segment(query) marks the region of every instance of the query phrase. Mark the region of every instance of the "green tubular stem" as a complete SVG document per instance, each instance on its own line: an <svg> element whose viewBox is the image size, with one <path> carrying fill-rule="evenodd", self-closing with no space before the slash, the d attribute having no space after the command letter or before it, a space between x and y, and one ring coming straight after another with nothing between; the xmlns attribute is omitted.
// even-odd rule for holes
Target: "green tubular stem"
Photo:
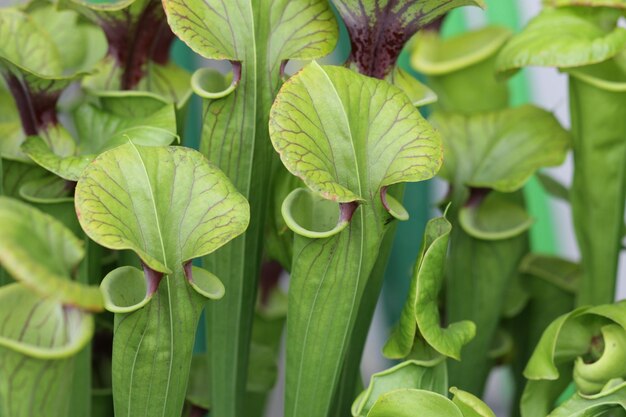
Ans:
<svg viewBox="0 0 626 417"><path fill-rule="evenodd" d="M487 356L500 319L506 289L516 273L519 263L528 250L528 238L526 233L508 239L489 241L477 239L468 235L459 224L455 212L450 215L454 226L450 239L447 279L447 296L446 303L449 323L465 320L472 320L476 325L476 337L463 349L461 362L449 361L450 384L479 396L482 395L492 362Z"/></svg>
<svg viewBox="0 0 626 417"><path fill-rule="evenodd" d="M257 121L260 126L246 125L244 131L253 138L250 144L242 147L238 157L247 170L238 169L237 164L219 160L221 141L216 140L208 144L210 160L223 170L250 203L250 224L245 234L237 238L216 252L204 258L204 266L221 278L226 288L226 296L218 303L211 303L207 309L207 325L206 334L212 380L221 382L212 384L212 397L214 401L215 416L242 416L243 398L245 393L251 333L263 244L265 219L270 197L269 186L273 153L266 124L259 121L268 120L269 104L260 99L255 104L256 94L249 94L257 88L251 77L247 77L243 66L242 80L237 88L226 100L236 97L242 108L229 110L241 114L251 111L250 106L259 106Z"/></svg>
<svg viewBox="0 0 626 417"><path fill-rule="evenodd" d="M112 379L113 384L115 417L131 417L139 415L161 416L179 416L183 407L197 324L205 299L190 288L181 265L171 276L164 276L159 285L158 290L146 306L134 312L115 315L115 334L113 346Z"/></svg>
<svg viewBox="0 0 626 417"><path fill-rule="evenodd" d="M3 162L1 156L0 158L0 196L4 195L4 177ZM9 279L6 272L3 268L0 267L0 287L8 283Z"/></svg>
<svg viewBox="0 0 626 417"><path fill-rule="evenodd" d="M332 416L341 417L350 415L353 401L363 388L363 382L360 369L363 352L372 321L383 282L386 268L392 251L398 223L394 222L383 238L376 263L374 266L367 284L358 314L358 319L352 333L348 350L350 354L345 359L340 382L334 401ZM402 190L398 190L394 196L401 199ZM404 189L405 183L398 186Z"/></svg>
<svg viewBox="0 0 626 417"><path fill-rule="evenodd" d="M92 416L92 342L90 341L75 357L74 377L72 383L70 408L68 416L75 417ZM86 251L85 257L79 268L78 275L78 282L87 285L94 284L90 281L99 276L100 264L101 247L91 240L86 236L84 236Z"/></svg>
<svg viewBox="0 0 626 417"><path fill-rule="evenodd" d="M70 358L58 360L44 360L28 357L12 350L0 347L0 365L6 375L14 375L0 385L0 398L4 399L0 405L0 415L4 417L26 417L37 415L39 411L45 410L45 415L52 417L64 417L69 416L69 404L67 392L72 389L72 378L65 377L74 373L74 360ZM23 391L35 393L43 391L47 387L49 390L47 395L32 395L29 402L11 401L16 396L18 391ZM9 383L10 379L18 383ZM38 374L38 378L31 377Z"/></svg>
<svg viewBox="0 0 626 417"><path fill-rule="evenodd" d="M287 352L287 368L299 369L299 373L287 374L285 406L285 417L298 417L303 415L326 416L332 411L334 395L340 381L344 362L351 346L351 340L357 321L361 322L361 305L364 294L369 288L368 280L372 273L384 235L376 221L376 216L367 205L361 205L355 212L348 228L333 237L322 239L309 239L296 235L294 243L294 259L289 298L290 309L287 318L287 345L294 348ZM333 331L342 336L343 342L323 345L321 350L319 344L312 345L305 339L322 340L326 337L327 328L318 326L309 317L318 317L325 321L333 318ZM304 403L315 406L306 410L298 408ZM306 383L309 378L316 376L316 384ZM361 263L349 262L350 259L361 259ZM317 297L304 297L304 294L317 294ZM377 298L378 293L369 296Z"/></svg>
<svg viewBox="0 0 626 417"><path fill-rule="evenodd" d="M590 72L585 74L571 74L569 78L570 106L574 144L574 174L571 192L572 211L576 234L581 253L584 272L577 301L578 305L611 303L614 299L618 260L621 247L624 206L626 195L626 120L626 81L612 83L603 81Z"/></svg>

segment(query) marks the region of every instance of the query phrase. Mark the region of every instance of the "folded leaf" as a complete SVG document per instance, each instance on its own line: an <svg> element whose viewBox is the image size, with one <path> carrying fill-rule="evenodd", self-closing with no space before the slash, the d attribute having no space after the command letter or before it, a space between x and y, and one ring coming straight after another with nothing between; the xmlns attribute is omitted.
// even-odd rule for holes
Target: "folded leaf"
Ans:
<svg viewBox="0 0 626 417"><path fill-rule="evenodd" d="M388 393L398 389L417 389L431 391L443 395L447 394L447 372L444 358L440 358L438 362L434 364L425 364L421 362L413 360L407 361L381 372L375 373L371 378L368 388L358 396L353 405L351 414L355 417L367 416L372 408L380 397Z"/></svg>
<svg viewBox="0 0 626 417"><path fill-rule="evenodd" d="M427 225L419 257L416 264L408 299L404 307L400 321L383 349L385 356L396 359L407 357L411 352L415 337L423 337L428 344L441 354L455 359L460 360L462 347L473 338L476 329L472 322L464 321L450 324L445 328L441 327L438 297L443 285L445 260L448 248L449 235L452 227L445 217L430 220Z"/></svg>

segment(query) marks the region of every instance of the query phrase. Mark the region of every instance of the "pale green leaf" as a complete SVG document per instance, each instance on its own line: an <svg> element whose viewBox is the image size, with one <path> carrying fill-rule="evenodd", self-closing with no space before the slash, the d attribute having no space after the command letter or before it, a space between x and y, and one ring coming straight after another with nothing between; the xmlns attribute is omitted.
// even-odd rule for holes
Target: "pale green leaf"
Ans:
<svg viewBox="0 0 626 417"><path fill-rule="evenodd" d="M622 51L626 45L626 29L617 26L616 22L619 16L618 12L613 13L604 9L576 8L570 8L544 9L539 15L532 19L522 32L511 39L500 53L497 63L498 71L509 72L528 66L533 66L569 68L599 63L613 57Z"/></svg>
<svg viewBox="0 0 626 417"><path fill-rule="evenodd" d="M47 32L38 25L35 20L26 14L15 9L3 8L0 12L0 60L11 69L20 69L44 76L62 76L63 68L59 50Z"/></svg>
<svg viewBox="0 0 626 417"><path fill-rule="evenodd" d="M314 191L319 193L325 198L340 202L361 201L379 193L382 187L404 182L420 181L432 177L437 171L441 162L441 149L438 135L414 108L407 96L400 90L385 82L358 75L346 69L335 67L323 67L313 63L288 80L271 111L270 132L272 142L287 169L300 178Z"/></svg>
<svg viewBox="0 0 626 417"><path fill-rule="evenodd" d="M511 30L498 26L487 26L482 28L465 32L456 36L443 38L438 31L426 30L417 34L412 45L411 66L418 71L426 75L428 84L437 95L438 101L434 106L435 110L454 111L464 113L476 113L503 109L508 106L508 92L506 81L495 78L495 60L498 52L511 35Z"/></svg>
<svg viewBox="0 0 626 417"><path fill-rule="evenodd" d="M54 175L50 174L42 178L31 180L26 182L20 187L19 192L20 197L25 200L34 203L61 203L66 202L73 203L73 198L74 184Z"/></svg>
<svg viewBox="0 0 626 417"><path fill-rule="evenodd" d="M107 44L105 36L101 29L93 25L79 21L79 14L70 10L60 10L54 5L46 5L36 8L28 14L33 20L46 34L47 42L51 40L58 52L60 61L65 74L82 71L91 71L95 64L104 57L107 51Z"/></svg>
<svg viewBox="0 0 626 417"><path fill-rule="evenodd" d="M454 184L480 188L490 188L503 192L511 192L520 189L532 174L541 167L558 165L563 162L570 145L570 137L551 113L529 105L516 108L471 115L465 115L457 113L436 113L430 119L434 126L440 130L444 145L444 163L440 173L442 177Z"/></svg>
<svg viewBox="0 0 626 417"><path fill-rule="evenodd" d="M73 155L59 155L48 146L42 138L35 136L29 137L21 147L22 151L39 165L65 179L72 181L77 181L85 167L99 154L107 150L131 141L135 144L146 146L167 146L176 139L176 117L173 105L147 95L123 96L109 97L105 103L108 108L87 104L81 106L74 112L74 117L79 143ZM122 114L119 109L135 107L134 112Z"/></svg>
<svg viewBox="0 0 626 417"><path fill-rule="evenodd" d="M28 417L34 415L44 415L52 417L66 417L68 413L73 367L73 356L87 344L94 331L94 321L90 315L76 308L63 305L53 299L43 299L21 284L12 284L0 288L0 320L5 324L0 332L0 366L3 370L4 377L0 379L0 414L13 417Z"/></svg>
<svg viewBox="0 0 626 417"><path fill-rule="evenodd" d="M423 337L430 346L443 355L460 360L462 347L474 337L476 329L472 322L466 321L448 324L447 328L442 328L440 324L439 304L438 300L445 276L444 269L450 233L452 226L443 216L432 220L427 224L425 234L409 291L409 297L405 304L400 321L394 330L383 351L386 356L395 359L407 357L411 351L416 337Z"/></svg>
<svg viewBox="0 0 626 417"><path fill-rule="evenodd" d="M0 197L0 221L3 231L0 235L0 263L15 279L21 281L33 291L50 299L92 310L101 310L103 305L102 296L97 288L83 286L71 278L84 255L83 243L77 238L57 220L39 211L31 206L6 197Z"/></svg>

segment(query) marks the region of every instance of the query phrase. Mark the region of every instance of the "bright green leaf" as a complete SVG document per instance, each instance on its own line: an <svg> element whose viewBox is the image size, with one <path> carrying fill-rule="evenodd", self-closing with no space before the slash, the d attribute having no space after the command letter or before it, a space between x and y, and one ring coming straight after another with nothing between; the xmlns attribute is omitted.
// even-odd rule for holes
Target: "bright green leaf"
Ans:
<svg viewBox="0 0 626 417"><path fill-rule="evenodd" d="M618 27L616 23L620 13L602 9L578 8L570 8L544 9L539 15L532 19L522 32L511 39L500 53L497 63L498 72L510 72L528 66L533 66L569 68L598 63L606 60L621 52L626 46L626 29Z"/></svg>
<svg viewBox="0 0 626 417"><path fill-rule="evenodd" d="M272 109L270 125L270 134L273 143L287 169L304 181L307 186L327 199L342 202L361 201L380 193L381 188L402 182L417 181L432 177L437 171L441 162L441 150L438 136L415 110L406 96L398 89L385 82L359 76L348 70L337 67L323 67L314 62L287 82Z"/></svg>

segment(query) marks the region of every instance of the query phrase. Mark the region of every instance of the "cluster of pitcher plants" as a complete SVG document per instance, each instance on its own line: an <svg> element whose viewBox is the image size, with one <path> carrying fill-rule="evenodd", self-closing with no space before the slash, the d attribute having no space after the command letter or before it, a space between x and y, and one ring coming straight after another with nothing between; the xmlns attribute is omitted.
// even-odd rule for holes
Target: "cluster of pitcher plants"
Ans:
<svg viewBox="0 0 626 417"><path fill-rule="evenodd" d="M447 13L460 6L486 7L482 0L34 0L0 9L0 386L0 417L199 417L261 417L276 380L284 342L284 416L289 417L492 417L496 414L481 400L491 369L507 366L514 376L513 417L622 416L626 414L626 303L614 303L619 254L622 248L626 194L626 37L624 0L544 0L544 9L519 33L491 25L453 37L441 36ZM399 321L390 332L381 354L396 364L364 381L359 368L396 230L411 214L403 207L405 183L424 181L437 176L447 183L448 194L433 207L440 212L413 241L420 247ZM581 260L569 260L533 251L529 233L535 219L530 215L522 189L534 175L549 194L570 204ZM551 112L532 105L510 106L507 78L529 66L555 67L568 77L571 129L564 128ZM223 62L224 72L210 65L191 74L170 60L170 50L177 37L202 58ZM183 146L191 135L185 128L194 94L203 100L199 150ZM572 150L575 166L570 189L539 170L560 165ZM336 46L343 25L352 48L344 63L321 64ZM421 82L397 63L403 49ZM287 72L291 59L303 68Z"/></svg>

